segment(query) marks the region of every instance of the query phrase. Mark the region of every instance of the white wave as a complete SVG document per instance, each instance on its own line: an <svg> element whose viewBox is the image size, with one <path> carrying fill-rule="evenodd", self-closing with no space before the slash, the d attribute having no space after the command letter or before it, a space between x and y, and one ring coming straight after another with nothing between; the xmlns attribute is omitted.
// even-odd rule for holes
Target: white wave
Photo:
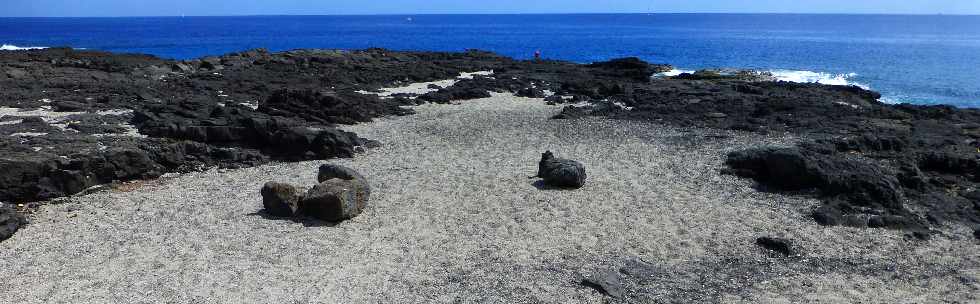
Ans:
<svg viewBox="0 0 980 304"><path fill-rule="evenodd" d="M7 51L26 50L44 49L47 47L20 47L15 45L3 44L4 45L0 45L0 51Z"/></svg>
<svg viewBox="0 0 980 304"><path fill-rule="evenodd" d="M671 70L670 71L661 73L655 74L655 76L660 77L672 77L677 76L684 73L692 73L696 72L692 70L687 70L677 69L675 68Z"/></svg>
<svg viewBox="0 0 980 304"><path fill-rule="evenodd" d="M851 85L857 86L866 89L870 89L870 86L853 81L853 78L857 76L857 73L838 74L834 74L822 72L817 72L801 70L770 70L769 72L778 80L782 81L802 83L816 83L830 85L840 85L844 86Z"/></svg>

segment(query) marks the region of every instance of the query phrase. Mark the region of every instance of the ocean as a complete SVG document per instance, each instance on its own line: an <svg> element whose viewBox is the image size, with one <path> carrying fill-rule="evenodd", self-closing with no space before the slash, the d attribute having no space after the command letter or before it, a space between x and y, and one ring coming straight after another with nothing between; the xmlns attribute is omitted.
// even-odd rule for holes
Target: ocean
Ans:
<svg viewBox="0 0 980 304"><path fill-rule="evenodd" d="M185 59L258 48L277 51L301 48L357 49L379 47L399 50L461 51L467 49L483 49L518 58L530 58L537 49L546 57L584 63L634 55L650 62L673 64L681 71L705 68L747 68L772 71L781 80L856 85L882 92L884 103L948 104L964 107L980 107L980 16L733 14L607 14L529 15L429 15L173 17L79 18L0 18L0 50L61 46L107 51L145 53L167 58Z"/></svg>

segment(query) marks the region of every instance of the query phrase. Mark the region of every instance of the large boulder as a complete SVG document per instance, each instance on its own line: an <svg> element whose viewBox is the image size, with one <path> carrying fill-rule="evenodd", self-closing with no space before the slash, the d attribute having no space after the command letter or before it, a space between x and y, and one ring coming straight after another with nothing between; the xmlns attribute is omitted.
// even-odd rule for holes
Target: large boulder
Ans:
<svg viewBox="0 0 980 304"><path fill-rule="evenodd" d="M299 208L299 203L302 198L297 188L289 184L273 182L268 182L263 187L261 191L263 198L263 204L267 213L274 216L285 217L289 217L295 215Z"/></svg>
<svg viewBox="0 0 980 304"><path fill-rule="evenodd" d="M0 241L8 239L23 225L27 224L27 220L10 205L0 202Z"/></svg>
<svg viewBox="0 0 980 304"><path fill-rule="evenodd" d="M337 222L353 218L361 213L367 204L367 196L362 194L367 193L363 184L354 180L347 180L336 178L324 181L309 190L301 202L301 211L302 213L324 221Z"/></svg>
<svg viewBox="0 0 980 304"><path fill-rule="evenodd" d="M351 168L334 164L324 164L319 167L318 174L318 182L322 183L331 179L340 179L350 181L356 184L358 190L357 195L359 200L368 201L370 197L371 191L370 185L365 177L355 170Z"/></svg>
<svg viewBox="0 0 980 304"><path fill-rule="evenodd" d="M550 150L542 154L542 158L539 163L539 168L537 177L542 178L545 184L553 187L570 188L579 188L583 186L587 176L583 165L576 161L564 159L556 158Z"/></svg>

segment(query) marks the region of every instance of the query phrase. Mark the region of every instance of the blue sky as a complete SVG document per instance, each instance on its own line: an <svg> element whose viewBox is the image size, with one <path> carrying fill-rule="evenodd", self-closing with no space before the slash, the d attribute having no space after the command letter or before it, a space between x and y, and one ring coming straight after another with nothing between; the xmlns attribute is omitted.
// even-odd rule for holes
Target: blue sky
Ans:
<svg viewBox="0 0 980 304"><path fill-rule="evenodd" d="M156 1L134 0L0 0L0 16L159 16L192 15L265 15L298 14L318 15L325 14L414 14L437 13L578 13L601 12L706 12L810 13L821 13L954 14L980 14L980 0L564 0L507 0L485 1L450 0L255 0L176 0Z"/></svg>

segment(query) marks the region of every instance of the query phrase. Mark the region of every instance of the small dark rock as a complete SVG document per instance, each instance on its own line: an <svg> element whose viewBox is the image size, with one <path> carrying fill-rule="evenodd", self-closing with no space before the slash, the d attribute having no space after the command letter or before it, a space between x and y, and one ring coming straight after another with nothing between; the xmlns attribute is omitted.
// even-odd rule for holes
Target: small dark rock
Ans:
<svg viewBox="0 0 980 304"><path fill-rule="evenodd" d="M539 169L536 177L542 178L545 184L550 186L566 188L579 188L583 186L587 176L584 166L580 163L576 161L556 158L550 150L542 154L542 158L539 164Z"/></svg>
<svg viewBox="0 0 980 304"><path fill-rule="evenodd" d="M299 208L299 203L301 199L299 192L294 186L285 183L269 182L263 186L261 192L263 199L263 204L265 209L270 215L282 217L287 217L295 215Z"/></svg>
<svg viewBox="0 0 980 304"><path fill-rule="evenodd" d="M761 247L781 254L785 256L797 255L790 240L782 238L768 237L761 237L756 239L756 244Z"/></svg>

